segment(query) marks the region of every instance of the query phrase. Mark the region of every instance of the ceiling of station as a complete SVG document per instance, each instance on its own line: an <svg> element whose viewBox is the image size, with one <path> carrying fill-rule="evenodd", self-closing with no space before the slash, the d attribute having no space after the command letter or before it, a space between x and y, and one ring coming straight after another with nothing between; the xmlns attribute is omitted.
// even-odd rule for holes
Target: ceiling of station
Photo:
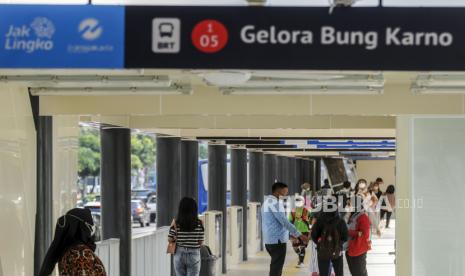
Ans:
<svg viewBox="0 0 465 276"><path fill-rule="evenodd" d="M332 156L344 150L296 148L271 143L271 139L330 138L352 139L375 138L395 138L396 116L407 114L465 114L465 74L459 73L395 72L345 71L301 71L183 70L0 70L1 88L6 89L20 89L36 88L31 90L40 96L40 111L42 115L79 115L82 121L95 122L134 128L159 134L213 140L221 140L230 145L245 146L252 150L258 150L285 155L311 156L315 155ZM357 152L389 156L393 154L392 150L363 149ZM258 141L254 144L234 143L240 138ZM348 148L347 155L356 150ZM412 87L419 88L415 93ZM29 80L38 76L42 78Z"/></svg>

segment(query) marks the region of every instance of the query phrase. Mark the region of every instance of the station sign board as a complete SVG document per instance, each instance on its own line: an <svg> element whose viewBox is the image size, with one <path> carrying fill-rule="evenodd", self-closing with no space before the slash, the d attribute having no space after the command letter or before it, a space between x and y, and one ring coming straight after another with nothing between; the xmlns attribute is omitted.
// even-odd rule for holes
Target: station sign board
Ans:
<svg viewBox="0 0 465 276"><path fill-rule="evenodd" d="M465 8L337 8L330 14L328 8L316 7L257 7L115 6L84 5L80 6L26 5L0 5L0 68L107 68L227 69L312 70L399 70L422 71L465 71Z"/></svg>
<svg viewBox="0 0 465 276"><path fill-rule="evenodd" d="M147 7L128 6L126 10L126 47L125 64L127 68L193 68L216 69L282 69L349 70L465 70L465 8L337 8L330 15L328 8L302 7Z"/></svg>

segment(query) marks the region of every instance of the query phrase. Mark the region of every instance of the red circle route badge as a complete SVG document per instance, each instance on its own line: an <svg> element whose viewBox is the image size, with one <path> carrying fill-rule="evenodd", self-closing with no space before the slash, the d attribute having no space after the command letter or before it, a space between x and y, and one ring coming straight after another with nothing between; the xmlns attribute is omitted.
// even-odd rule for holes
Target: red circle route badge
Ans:
<svg viewBox="0 0 465 276"><path fill-rule="evenodd" d="M226 45L228 41L228 32L225 26L220 22L216 20L210 19L199 22L193 29L191 38L194 46L200 51L206 53L215 53L221 51Z"/></svg>

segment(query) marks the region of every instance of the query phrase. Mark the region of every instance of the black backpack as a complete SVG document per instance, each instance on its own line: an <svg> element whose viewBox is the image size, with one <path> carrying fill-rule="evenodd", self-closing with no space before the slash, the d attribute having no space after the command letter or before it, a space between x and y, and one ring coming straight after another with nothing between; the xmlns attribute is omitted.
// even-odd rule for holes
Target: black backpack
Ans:
<svg viewBox="0 0 465 276"><path fill-rule="evenodd" d="M333 220L335 221L325 223L323 229L322 235L317 247L318 253L318 257L324 260L335 260L341 256L342 249L342 245L339 232L337 227L339 220Z"/></svg>

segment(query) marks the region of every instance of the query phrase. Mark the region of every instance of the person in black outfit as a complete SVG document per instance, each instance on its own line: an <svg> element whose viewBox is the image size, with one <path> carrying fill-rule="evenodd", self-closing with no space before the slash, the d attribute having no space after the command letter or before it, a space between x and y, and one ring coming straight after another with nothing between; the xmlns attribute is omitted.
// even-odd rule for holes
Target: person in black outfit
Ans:
<svg viewBox="0 0 465 276"><path fill-rule="evenodd" d="M333 227L337 231L337 235L336 239L340 239L336 243L339 247L340 252L339 257L330 259L323 258L320 253L318 256L318 263L319 271L321 276L329 276L331 271L330 270L330 263L332 263L334 270L336 276L343 276L343 260L342 249L343 243L348 240L348 229L345 221L339 217L338 213L337 208L331 208L327 207L329 208L324 208L316 222L313 227L311 234L313 242L317 245L317 250L319 250L319 244L321 240L325 238L325 233L329 227Z"/></svg>

